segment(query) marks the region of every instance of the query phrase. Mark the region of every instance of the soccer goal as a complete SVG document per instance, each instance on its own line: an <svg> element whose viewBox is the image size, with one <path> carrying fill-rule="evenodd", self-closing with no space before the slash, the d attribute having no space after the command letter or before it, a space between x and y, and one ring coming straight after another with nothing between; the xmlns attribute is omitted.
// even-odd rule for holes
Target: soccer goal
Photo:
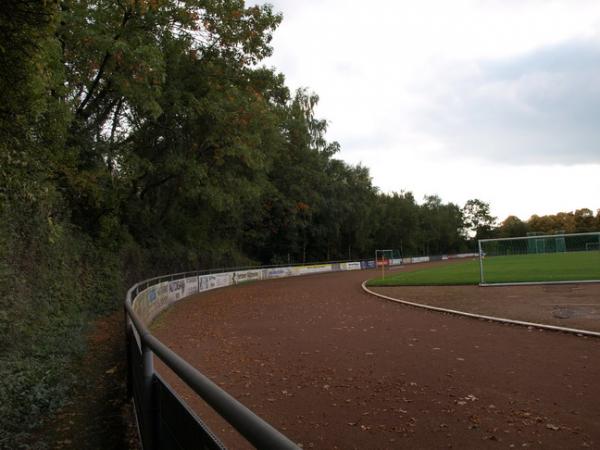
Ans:
<svg viewBox="0 0 600 450"><path fill-rule="evenodd" d="M583 282L600 282L600 232L589 233L536 235L514 238L484 239L478 241L479 251L480 285L543 284Z"/></svg>
<svg viewBox="0 0 600 450"><path fill-rule="evenodd" d="M596 250L600 250L600 242L586 242L585 247L586 245L586 251Z"/></svg>
<svg viewBox="0 0 600 450"><path fill-rule="evenodd" d="M400 265L402 264L402 259L401 252L396 249L377 249L375 252L375 259L376 267L381 268L382 278L385 278L385 273L387 267L388 271L390 267Z"/></svg>

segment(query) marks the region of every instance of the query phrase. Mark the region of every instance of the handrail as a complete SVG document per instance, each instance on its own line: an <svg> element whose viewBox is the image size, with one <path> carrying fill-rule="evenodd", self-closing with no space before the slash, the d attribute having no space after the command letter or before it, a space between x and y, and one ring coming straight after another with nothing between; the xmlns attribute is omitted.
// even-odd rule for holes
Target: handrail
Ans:
<svg viewBox="0 0 600 450"><path fill-rule="evenodd" d="M226 392L152 335L136 315L128 301L125 305L128 315L137 331L142 344L148 347L211 407L253 445L257 448L274 449L300 449L297 445Z"/></svg>
<svg viewBox="0 0 600 450"><path fill-rule="evenodd" d="M352 262L357 260L343 260L339 261L314 262L260 266L250 266L181 272L174 274L158 276L138 282L128 290L125 303L125 311L127 319L127 334L135 330L142 355L143 389L143 399L139 402L145 416L151 417L153 413L150 400L153 396L152 385L154 370L152 355L154 354L164 363L211 407L255 447L262 449L300 449L297 445L213 382L151 334L148 328L137 315L133 307L133 301L140 292L152 286L163 282L180 280L189 277L247 270L258 270L284 267L313 266L324 264L338 264ZM152 429L140 429L144 450L155 450L157 443Z"/></svg>
<svg viewBox="0 0 600 450"><path fill-rule="evenodd" d="M213 382L151 334L148 328L137 315L134 309L133 301L141 292L150 287L163 282L180 280L189 277L217 274L216 273L304 266L310 267L325 264L338 264L362 261L372 261L368 258L358 258L353 260L314 262L260 266L250 266L205 270L189 271L154 277L138 282L128 290L124 307L126 316L127 338L137 335L136 343L131 343L141 352L141 359L135 364L140 364L142 372L137 374L137 391L141 398L134 397L136 408L140 407L142 425L137 417L144 450L157 450L160 438L152 424L156 413L152 402L155 397L153 385L156 379L153 361L154 354L164 363L214 410L254 446L261 449L300 449L297 445ZM131 354L128 354L129 377L133 376L131 369ZM213 440L218 448L223 445ZM151 424L146 423L149 417ZM133 390L131 383L128 387ZM129 378L129 383L134 379ZM128 353L130 348L128 343Z"/></svg>

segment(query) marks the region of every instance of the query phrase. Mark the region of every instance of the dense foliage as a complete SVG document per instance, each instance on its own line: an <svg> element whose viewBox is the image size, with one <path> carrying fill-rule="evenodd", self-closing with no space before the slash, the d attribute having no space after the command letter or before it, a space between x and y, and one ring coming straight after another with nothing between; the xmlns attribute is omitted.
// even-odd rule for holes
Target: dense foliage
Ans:
<svg viewBox="0 0 600 450"><path fill-rule="evenodd" d="M92 315L119 306L125 285L146 276L185 269L255 263L343 259L372 255L375 248L402 248L405 255L457 252L471 248L469 236L556 228L572 231L598 227L599 217L586 210L551 219L534 216L526 225L511 217L496 229L487 204L473 199L463 208L430 195L419 205L411 193L382 194L373 186L367 167L348 165L335 157L339 144L325 140L326 122L314 116L318 97L304 89L290 94L282 75L259 64L270 52L271 35L282 19L270 6L245 6L242 0L3 0L0 15L0 287L4 293L0 306L0 416L3 430L0 447L12 447L25 427L59 402L69 381L64 365L81 353L84 328Z"/></svg>

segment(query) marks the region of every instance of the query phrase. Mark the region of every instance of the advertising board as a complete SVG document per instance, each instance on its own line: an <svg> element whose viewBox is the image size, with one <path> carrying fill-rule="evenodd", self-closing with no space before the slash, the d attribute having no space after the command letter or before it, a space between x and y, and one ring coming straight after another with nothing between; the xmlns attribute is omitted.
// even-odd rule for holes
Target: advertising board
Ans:
<svg viewBox="0 0 600 450"><path fill-rule="evenodd" d="M361 267L363 270L366 269L372 269L376 267L375 260L365 260L361 261Z"/></svg>
<svg viewBox="0 0 600 450"><path fill-rule="evenodd" d="M413 257L411 262L414 263L420 263L427 262L430 260L429 256L423 256L419 257Z"/></svg>
<svg viewBox="0 0 600 450"><path fill-rule="evenodd" d="M168 286L169 282L164 282L150 287L141 292L136 298L136 300L133 305L134 310L144 323L148 323L169 303Z"/></svg>
<svg viewBox="0 0 600 450"><path fill-rule="evenodd" d="M356 270L360 270L361 268L361 262L347 262L345 263L341 263L341 270L347 271Z"/></svg>
<svg viewBox="0 0 600 450"><path fill-rule="evenodd" d="M451 259L456 259L473 257L477 257L479 256L478 253L461 253L463 254L448 255L448 258Z"/></svg>
<svg viewBox="0 0 600 450"><path fill-rule="evenodd" d="M224 273L209 275L209 289L211 289L228 286L233 284L233 272L228 272Z"/></svg>
<svg viewBox="0 0 600 450"><path fill-rule="evenodd" d="M195 277L191 277L185 278L184 298L186 296L192 295L198 292L199 291L198 286L198 278L196 275Z"/></svg>
<svg viewBox="0 0 600 450"><path fill-rule="evenodd" d="M171 281L168 285L168 300L170 303L174 302L178 300L184 296L185 286L185 282L184 278L179 280Z"/></svg>
<svg viewBox="0 0 600 450"><path fill-rule="evenodd" d="M300 275L310 274L317 273L328 272L332 270L332 264L320 264L316 265L296 266L291 268L291 272L293 276Z"/></svg>
<svg viewBox="0 0 600 450"><path fill-rule="evenodd" d="M266 279L271 279L278 278L287 277L292 275L291 268L289 267L278 267L280 268L275 268L263 269L263 278Z"/></svg>
<svg viewBox="0 0 600 450"><path fill-rule="evenodd" d="M232 276L232 280L234 284L238 284L251 281L256 281L262 279L262 270L254 269L253 270L249 270L233 272Z"/></svg>

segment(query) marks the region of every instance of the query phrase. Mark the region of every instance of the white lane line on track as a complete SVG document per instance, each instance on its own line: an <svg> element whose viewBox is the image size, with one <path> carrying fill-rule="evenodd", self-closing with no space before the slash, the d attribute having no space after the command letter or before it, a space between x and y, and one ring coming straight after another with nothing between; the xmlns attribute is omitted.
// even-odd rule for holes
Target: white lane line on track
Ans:
<svg viewBox="0 0 600 450"><path fill-rule="evenodd" d="M564 332L583 336L600 337L600 332L563 327L516 320L483 315L438 307L412 302L391 297L372 291L366 287L366 283L370 280L366 280L361 284L362 288L366 293L391 301L415 307L441 312L474 318L484 320L530 327L541 329Z"/></svg>

